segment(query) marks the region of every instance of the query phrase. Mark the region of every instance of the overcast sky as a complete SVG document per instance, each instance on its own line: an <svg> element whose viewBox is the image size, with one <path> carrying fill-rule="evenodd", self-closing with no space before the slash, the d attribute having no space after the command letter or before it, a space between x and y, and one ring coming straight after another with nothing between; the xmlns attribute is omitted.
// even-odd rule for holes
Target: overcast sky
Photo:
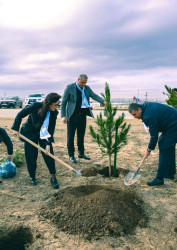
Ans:
<svg viewBox="0 0 177 250"><path fill-rule="evenodd" d="M123 98L121 97L131 98L135 95L144 98L147 91L148 98L165 98L163 94L165 84L171 87L177 87L177 0L60 0L0 0L0 96L7 95L18 95L22 97L30 93L41 92L46 94L55 91L62 95L66 85L76 81L79 74L84 73L88 75L88 85L98 94L104 91L105 81L109 83L112 97Z"/></svg>

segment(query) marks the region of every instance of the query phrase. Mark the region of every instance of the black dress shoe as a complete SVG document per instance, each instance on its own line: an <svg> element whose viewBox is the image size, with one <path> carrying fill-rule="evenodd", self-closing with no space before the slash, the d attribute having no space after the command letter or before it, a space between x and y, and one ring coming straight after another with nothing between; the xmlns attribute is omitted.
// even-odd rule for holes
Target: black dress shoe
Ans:
<svg viewBox="0 0 177 250"><path fill-rule="evenodd" d="M174 175L170 175L169 177L168 175L168 179L174 180Z"/></svg>
<svg viewBox="0 0 177 250"><path fill-rule="evenodd" d="M59 185L57 181L56 177L53 178L52 177L50 181L54 189L59 189Z"/></svg>
<svg viewBox="0 0 177 250"><path fill-rule="evenodd" d="M76 163L77 162L74 156L70 156L70 160L72 163Z"/></svg>
<svg viewBox="0 0 177 250"><path fill-rule="evenodd" d="M164 184L164 180L162 179L156 178L151 181L149 181L148 180L147 185L152 186L163 185Z"/></svg>
<svg viewBox="0 0 177 250"><path fill-rule="evenodd" d="M36 186L37 184L37 182L35 178L31 178L30 181L30 182L32 186Z"/></svg>
<svg viewBox="0 0 177 250"><path fill-rule="evenodd" d="M78 158L82 158L86 160L90 160L90 157L87 156L83 154L79 154L78 157Z"/></svg>

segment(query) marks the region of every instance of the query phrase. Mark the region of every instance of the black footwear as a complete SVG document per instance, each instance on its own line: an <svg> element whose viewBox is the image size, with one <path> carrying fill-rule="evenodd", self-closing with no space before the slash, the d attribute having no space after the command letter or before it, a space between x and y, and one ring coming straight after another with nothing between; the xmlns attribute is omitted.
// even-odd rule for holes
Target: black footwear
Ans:
<svg viewBox="0 0 177 250"><path fill-rule="evenodd" d="M174 175L170 175L169 177L168 175L168 179L174 180Z"/></svg>
<svg viewBox="0 0 177 250"><path fill-rule="evenodd" d="M149 181L148 180L147 185L152 186L163 185L164 184L164 180L162 179L156 178L151 181Z"/></svg>
<svg viewBox="0 0 177 250"><path fill-rule="evenodd" d="M31 178L30 181L30 182L32 186L36 186L37 184L37 182L35 178Z"/></svg>
<svg viewBox="0 0 177 250"><path fill-rule="evenodd" d="M78 158L82 158L86 160L90 160L90 157L87 156L83 154L79 154L78 157Z"/></svg>
<svg viewBox="0 0 177 250"><path fill-rule="evenodd" d="M57 181L56 177L53 178L52 177L50 181L54 189L59 189L59 185Z"/></svg>
<svg viewBox="0 0 177 250"><path fill-rule="evenodd" d="M75 157L74 156L70 156L70 158L69 158L72 163L76 163L77 162Z"/></svg>

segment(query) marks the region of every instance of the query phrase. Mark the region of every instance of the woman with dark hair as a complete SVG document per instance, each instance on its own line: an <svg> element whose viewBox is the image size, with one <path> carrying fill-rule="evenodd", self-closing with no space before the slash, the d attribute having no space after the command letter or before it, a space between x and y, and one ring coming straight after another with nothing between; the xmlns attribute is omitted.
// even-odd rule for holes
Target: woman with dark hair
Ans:
<svg viewBox="0 0 177 250"><path fill-rule="evenodd" d="M51 175L51 183L54 189L58 189L59 187L55 174L56 172L55 167L55 163L54 159L47 155L49 152L53 154L52 142L54 142L53 134L55 129L56 121L58 113L57 109L61 96L56 93L51 93L46 96L45 100L41 103L34 103L23 109L18 113L12 126L13 133L17 136L19 136L19 130L21 122L24 117L28 116L27 121L23 124L21 128L20 133L35 143L39 145L46 150L46 154L42 152L42 155ZM36 173L37 163L38 149L29 143L24 141L24 145L26 161L29 174L31 178L30 181L33 186L37 185L35 174Z"/></svg>

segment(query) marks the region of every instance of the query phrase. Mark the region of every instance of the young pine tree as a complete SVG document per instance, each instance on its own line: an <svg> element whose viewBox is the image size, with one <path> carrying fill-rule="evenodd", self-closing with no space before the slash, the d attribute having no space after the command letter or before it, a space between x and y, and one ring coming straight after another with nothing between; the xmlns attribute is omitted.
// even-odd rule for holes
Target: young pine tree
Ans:
<svg viewBox="0 0 177 250"><path fill-rule="evenodd" d="M106 119L103 119L101 112L97 117L96 121L95 121L98 126L98 129L96 133L91 125L90 128L89 126L91 136L93 137L93 141L98 143L99 146L103 156L106 155L109 157L109 176L111 176L111 159L113 154L117 157L117 152L119 152L122 147L127 143L127 135L130 128L130 125L127 126L126 122L124 120L124 113L116 119L115 120L115 116L117 112L117 107L113 107L111 103L110 89L108 83L106 83L105 86L105 94L102 94L107 103L107 104L104 108L104 114L106 117ZM114 173L115 175L115 170Z"/></svg>
<svg viewBox="0 0 177 250"><path fill-rule="evenodd" d="M167 104L173 106L176 110L177 108L177 96L174 90L169 87L166 85L165 86L167 93L163 93L165 92L162 93L168 97L167 101L166 99Z"/></svg>

